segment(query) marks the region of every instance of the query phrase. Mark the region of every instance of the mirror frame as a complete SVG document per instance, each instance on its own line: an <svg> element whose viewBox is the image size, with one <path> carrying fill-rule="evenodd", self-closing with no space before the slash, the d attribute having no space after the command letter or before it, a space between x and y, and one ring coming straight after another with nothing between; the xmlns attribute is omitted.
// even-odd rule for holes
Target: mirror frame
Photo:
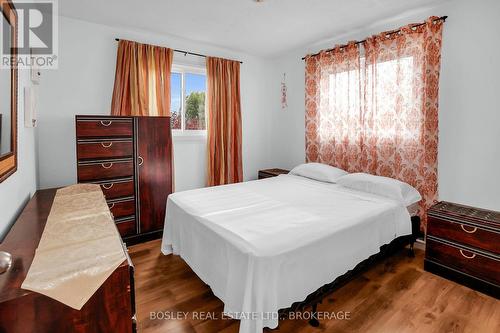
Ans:
<svg viewBox="0 0 500 333"><path fill-rule="evenodd" d="M0 156L0 183L7 179L11 175L17 171L17 118L18 112L17 108L18 86L18 70L15 64L11 69L11 87L10 85L11 93L11 151L3 156ZM0 0L0 7L2 14L12 27L11 32L11 56L13 59L17 59L17 44L18 22L17 12L11 0Z"/></svg>

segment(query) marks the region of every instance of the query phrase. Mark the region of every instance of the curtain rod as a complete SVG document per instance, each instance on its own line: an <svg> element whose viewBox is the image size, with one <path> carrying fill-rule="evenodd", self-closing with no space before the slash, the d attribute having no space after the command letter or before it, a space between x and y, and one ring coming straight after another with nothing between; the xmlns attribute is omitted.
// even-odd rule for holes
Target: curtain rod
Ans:
<svg viewBox="0 0 500 333"><path fill-rule="evenodd" d="M445 22L448 17L449 16L443 16L434 20L434 22L441 20L444 22ZM395 34L400 32L401 30L402 29L398 29L388 32L387 31L387 35ZM421 26L425 24L425 21L424 23L420 23L412 25L412 27L417 27ZM364 40L358 41L353 44L356 44L357 45L365 42L366 40L365 38ZM312 54L308 55L312 57L319 55L322 51ZM330 52L334 50L336 48L330 48L332 49L327 49L323 51L325 52ZM349 45L347 44L346 44L338 46L341 48L347 47ZM300 59L305 60L307 56L305 56Z"/></svg>
<svg viewBox="0 0 500 333"><path fill-rule="evenodd" d="M174 52L183 53L185 56L189 54L190 55L206 58L207 56L202 54L196 53L191 52L177 49L173 49ZM120 41L120 39L119 38L115 38L116 41ZM241 64L243 64L243 62L241 61L237 61Z"/></svg>

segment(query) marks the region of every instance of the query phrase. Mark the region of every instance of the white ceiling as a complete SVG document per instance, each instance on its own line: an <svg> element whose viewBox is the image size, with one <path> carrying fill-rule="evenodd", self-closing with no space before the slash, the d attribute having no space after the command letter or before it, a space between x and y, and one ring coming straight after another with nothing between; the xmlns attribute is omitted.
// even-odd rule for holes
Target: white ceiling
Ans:
<svg viewBox="0 0 500 333"><path fill-rule="evenodd" d="M259 3L252 0L79 0L60 0L59 9L61 15L113 26L125 27L172 35L261 56L272 56L325 39L337 36L380 20L386 19L417 8L441 2L444 0L269 0Z"/></svg>

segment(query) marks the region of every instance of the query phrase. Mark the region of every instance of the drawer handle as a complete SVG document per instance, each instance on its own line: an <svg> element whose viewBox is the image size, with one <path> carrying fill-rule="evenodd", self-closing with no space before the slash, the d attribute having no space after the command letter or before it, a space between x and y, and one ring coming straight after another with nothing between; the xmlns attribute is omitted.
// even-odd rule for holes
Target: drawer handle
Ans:
<svg viewBox="0 0 500 333"><path fill-rule="evenodd" d="M104 148L108 148L112 146L113 144L113 142L109 142L109 144L101 143L102 147Z"/></svg>
<svg viewBox="0 0 500 333"><path fill-rule="evenodd" d="M111 203L113 204L109 205L109 209L113 209L115 205L115 203Z"/></svg>
<svg viewBox="0 0 500 333"><path fill-rule="evenodd" d="M476 254L472 253L472 255L470 256L466 255L463 250L460 249L460 252L462 256L468 259L472 259L475 258Z"/></svg>
<svg viewBox="0 0 500 333"><path fill-rule="evenodd" d="M137 165L141 166L144 162L143 158L140 156L138 157L139 161L139 164Z"/></svg>
<svg viewBox="0 0 500 333"><path fill-rule="evenodd" d="M462 223L461 226L461 227L464 232L471 234L476 232L477 231L477 227L472 227L472 229L468 230L466 228Z"/></svg>
<svg viewBox="0 0 500 333"><path fill-rule="evenodd" d="M101 166L106 169L110 169L113 165L113 163L102 163Z"/></svg>
<svg viewBox="0 0 500 333"><path fill-rule="evenodd" d="M102 187L107 190L111 189L114 185L114 183L112 183L108 185L104 184L103 183Z"/></svg>
<svg viewBox="0 0 500 333"><path fill-rule="evenodd" d="M112 121L100 121L101 125L107 127L111 125L112 123Z"/></svg>

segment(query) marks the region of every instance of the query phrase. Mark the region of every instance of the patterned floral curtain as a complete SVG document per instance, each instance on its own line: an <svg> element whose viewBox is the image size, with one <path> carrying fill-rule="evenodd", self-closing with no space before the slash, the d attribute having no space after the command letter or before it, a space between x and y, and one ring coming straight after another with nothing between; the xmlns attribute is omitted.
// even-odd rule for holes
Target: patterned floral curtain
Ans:
<svg viewBox="0 0 500 333"><path fill-rule="evenodd" d="M358 45L352 42L345 48L336 47L332 52L321 52L317 57L306 58L306 155L308 161L321 162L336 166L351 172L360 170L358 158L361 150L362 131L361 124L361 87L360 54Z"/></svg>
<svg viewBox="0 0 500 333"><path fill-rule="evenodd" d="M354 42L343 48L337 47L329 52L321 52L318 56L306 57L306 160L310 162L321 162L340 167L350 172L363 172L395 178L406 182L417 188L423 197L419 208L425 230L425 212L437 199L438 98L438 89L443 21L431 16L423 25L408 25L396 33L385 32L367 39L362 45L362 50Z"/></svg>

